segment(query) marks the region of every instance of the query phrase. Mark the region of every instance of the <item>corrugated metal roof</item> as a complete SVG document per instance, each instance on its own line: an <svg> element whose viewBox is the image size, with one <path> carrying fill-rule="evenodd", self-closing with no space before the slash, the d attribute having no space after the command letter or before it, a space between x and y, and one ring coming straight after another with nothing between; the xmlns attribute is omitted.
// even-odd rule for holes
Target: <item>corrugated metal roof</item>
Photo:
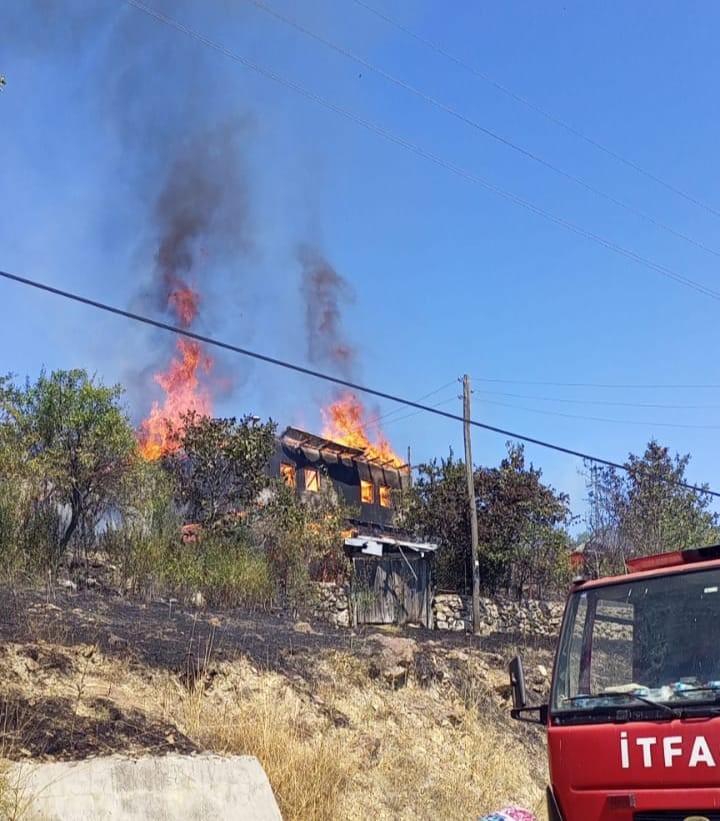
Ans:
<svg viewBox="0 0 720 821"><path fill-rule="evenodd" d="M335 463L340 459L344 464L349 460L403 473L409 473L409 465L395 466L389 461L368 458L364 450L318 436L294 427L287 427L280 436L280 440L285 446L301 450L309 460L316 461L321 458L329 463Z"/></svg>
<svg viewBox="0 0 720 821"><path fill-rule="evenodd" d="M388 545L390 547L395 547L407 549L419 552L435 552L439 546L434 543L418 542L396 539L389 536L361 536L348 537L344 541L345 546L362 548L372 544Z"/></svg>
<svg viewBox="0 0 720 821"><path fill-rule="evenodd" d="M317 436L293 427L287 427L280 437L282 442L292 447L303 448L307 448L320 451L327 451L334 454L351 456L356 457L362 457L365 452L361 449L353 448L343 444Z"/></svg>

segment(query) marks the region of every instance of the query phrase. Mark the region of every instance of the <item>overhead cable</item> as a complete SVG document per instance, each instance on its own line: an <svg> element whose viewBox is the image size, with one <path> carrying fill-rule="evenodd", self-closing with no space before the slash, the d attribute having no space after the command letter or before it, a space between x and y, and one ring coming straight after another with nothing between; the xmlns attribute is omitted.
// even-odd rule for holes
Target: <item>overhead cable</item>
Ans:
<svg viewBox="0 0 720 821"><path fill-rule="evenodd" d="M503 392L480 389L473 392L485 396L495 396L533 400L543 402L579 405L594 405L648 409L679 410L720 410L720 405L673 404L661 403L631 402L607 400L579 399L560 397L539 396L535 395Z"/></svg>
<svg viewBox="0 0 720 821"><path fill-rule="evenodd" d="M24 277L0 270L0 277L42 291L119 316L218 348L347 388L357 392L373 396L457 422L465 422L464 416L409 400L401 396L362 385L294 363L225 342L167 323ZM623 464L508 430L470 419L471 426L544 448L579 458L585 461L627 471L627 467ZM671 484L702 494L720 498L720 492L682 482L671 482Z"/></svg>
<svg viewBox="0 0 720 821"><path fill-rule="evenodd" d="M698 383L694 384L682 383L608 383L574 382L526 380L472 376L473 382L479 382L514 385L528 385L552 387L573 387L615 389L720 389L720 383Z"/></svg>
<svg viewBox="0 0 720 821"><path fill-rule="evenodd" d="M707 425L683 423L656 422L616 419L577 414L573 414L537 408L532 408L495 400L484 399L482 403L543 415L582 420L627 425L639 425L647 428L658 427L703 430L720 430L720 425Z"/></svg>
<svg viewBox="0 0 720 821"><path fill-rule="evenodd" d="M656 262L563 218L556 216L527 200L501 188L468 170L429 151L384 128L379 125L335 104L298 83L283 76L233 51L166 15L137 0L124 0L127 4L205 45L226 57L284 86L397 145L529 211L551 222L662 275L707 296L720 301L720 292L688 277L660 263Z"/></svg>
<svg viewBox="0 0 720 821"><path fill-rule="evenodd" d="M271 7L261 0L245 0L260 10L340 54L352 60L370 71L446 113L488 137L515 151L590 192L621 208L658 228L695 246L719 258L719 251L673 227L658 220L640 209L589 183L509 139L497 133L448 104L390 73L359 55L318 34L292 18Z"/></svg>
<svg viewBox="0 0 720 821"><path fill-rule="evenodd" d="M362 0L354 0L354 2L384 21L470 73L486 82L504 94L539 114L558 126L597 149L684 199L720 218L720 211L681 189L593 138L559 118L470 64L381 11Z"/></svg>
<svg viewBox="0 0 720 821"><path fill-rule="evenodd" d="M386 420L390 417L402 412L404 408L400 407L370 419L368 425L377 424L382 421L387 424ZM458 381L454 379L449 382L415 399L414 401L420 402L444 390ZM457 399L457 394L452 397L434 404L431 406L436 407L445 404L450 401ZM390 420L393 422L399 420ZM405 416L400 418L406 418Z"/></svg>

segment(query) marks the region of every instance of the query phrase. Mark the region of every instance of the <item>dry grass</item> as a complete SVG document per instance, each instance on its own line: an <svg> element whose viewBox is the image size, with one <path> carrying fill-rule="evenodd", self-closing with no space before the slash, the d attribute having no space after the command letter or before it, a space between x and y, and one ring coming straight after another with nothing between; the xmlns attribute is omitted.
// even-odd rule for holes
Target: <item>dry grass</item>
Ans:
<svg viewBox="0 0 720 821"><path fill-rule="evenodd" d="M223 754L256 755L266 771L285 821L411 821L441 818L447 821L470 821L508 804L521 804L541 814L545 764L542 735L525 731L509 719L498 694L498 683L506 678L501 659L489 669L490 655L463 653L447 666L447 675L422 688L411 672L405 685L396 689L372 674L373 660L359 652L330 650L293 656L293 672L261 669L246 656L222 662L215 631L202 644L193 626L184 671L148 666L121 654L106 655L98 647L65 641L65 647L44 642L10 644L0 656L0 675L17 683L30 714L11 713L0 704L0 759L28 760L22 749L29 746L33 758L44 755L36 740L40 729L54 739L62 729L65 738L78 746L78 755L144 750L156 754L189 745ZM0 769L0 818L21 819L21 795ZM94 753L81 746L90 739L95 745Z"/></svg>
<svg viewBox="0 0 720 821"><path fill-rule="evenodd" d="M341 741L325 728L314 727L312 722L306 718L294 698L281 696L272 685L243 703L238 703L221 715L204 715L208 720L197 734L203 745L220 752L255 755L261 762L271 783L285 821L322 821L340 818L339 805L351 774L351 763Z"/></svg>
<svg viewBox="0 0 720 821"><path fill-rule="evenodd" d="M28 710L20 712L16 710L14 715L4 708L0 713L0 820L5 821L22 821L32 800L24 788L22 770L12 769L12 759L16 759L21 750L22 738L30 726L33 720L32 712Z"/></svg>
<svg viewBox="0 0 720 821"><path fill-rule="evenodd" d="M176 687L163 702L184 733L216 753L253 754L262 762L286 821L329 821L367 819L394 821L443 818L452 821L468 821L507 804L518 803L537 809L541 801L541 789L536 777L539 748L525 748L508 727L497 707L492 716L484 697L472 703L466 695L409 685L397 690L369 678L362 662L347 654L336 653L316 661L313 685L308 687L275 674L235 665L223 673L224 692L197 687L180 698Z"/></svg>

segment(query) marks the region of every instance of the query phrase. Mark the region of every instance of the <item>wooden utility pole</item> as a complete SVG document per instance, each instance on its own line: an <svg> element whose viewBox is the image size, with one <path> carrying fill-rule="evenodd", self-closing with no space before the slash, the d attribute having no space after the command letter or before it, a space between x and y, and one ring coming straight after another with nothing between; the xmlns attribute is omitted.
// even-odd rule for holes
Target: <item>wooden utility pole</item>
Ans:
<svg viewBox="0 0 720 821"><path fill-rule="evenodd" d="M480 609L479 605L480 591L480 579L478 549L478 537L477 506L474 484L470 429L470 377L466 374L463 378L463 407L465 456L471 529L471 552L473 587L472 592L473 626L473 632L477 635L479 631L480 619Z"/></svg>

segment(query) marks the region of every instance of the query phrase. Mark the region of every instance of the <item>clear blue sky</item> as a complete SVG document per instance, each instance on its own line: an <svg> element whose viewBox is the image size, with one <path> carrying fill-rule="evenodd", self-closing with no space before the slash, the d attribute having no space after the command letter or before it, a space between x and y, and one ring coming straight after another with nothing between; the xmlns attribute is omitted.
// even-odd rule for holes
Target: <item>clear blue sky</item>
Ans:
<svg viewBox="0 0 720 821"><path fill-rule="evenodd" d="M651 437L692 458L687 478L720 489L719 445L718 299L679 283L497 195L476 182L481 179L706 287L719 290L720 218L599 150L376 16L354 0L263 0L266 4L592 187L707 247L699 247L522 155L243 0L147 0L149 4L215 42L463 171L459 176L118 0L7 0L0 25L0 70L8 82L0 97L2 217L0 221L0 269L167 320L152 293L159 231L156 204L171 171L179 175L210 135L224 135L212 166L222 179L223 196L198 241L194 281L203 296L197 331L301 364L309 364L298 245L314 247L350 285L355 298L342 303L339 333L357 351L353 379L415 400L445 385L424 401L459 412L457 376L472 375L475 419L617 461L642 450ZM712 2L456 2L366 0L370 4L530 102L719 212L718 98L720 6ZM143 417L156 393L151 374L166 362L174 344L166 335L0 280L0 371L35 378L41 369L84 367L106 382L123 381L133 420ZM228 415L248 412L319 431L319 408L330 396L325 384L225 354L220 359L215 410ZM401 454L410 445L414 462L463 451L459 424L402 410L384 419L386 433ZM582 514L584 489L579 460L529 445L526 454L556 488L570 493L575 511ZM504 436L474 433L475 462L496 465L504 451ZM379 415L396 410L381 402Z"/></svg>

